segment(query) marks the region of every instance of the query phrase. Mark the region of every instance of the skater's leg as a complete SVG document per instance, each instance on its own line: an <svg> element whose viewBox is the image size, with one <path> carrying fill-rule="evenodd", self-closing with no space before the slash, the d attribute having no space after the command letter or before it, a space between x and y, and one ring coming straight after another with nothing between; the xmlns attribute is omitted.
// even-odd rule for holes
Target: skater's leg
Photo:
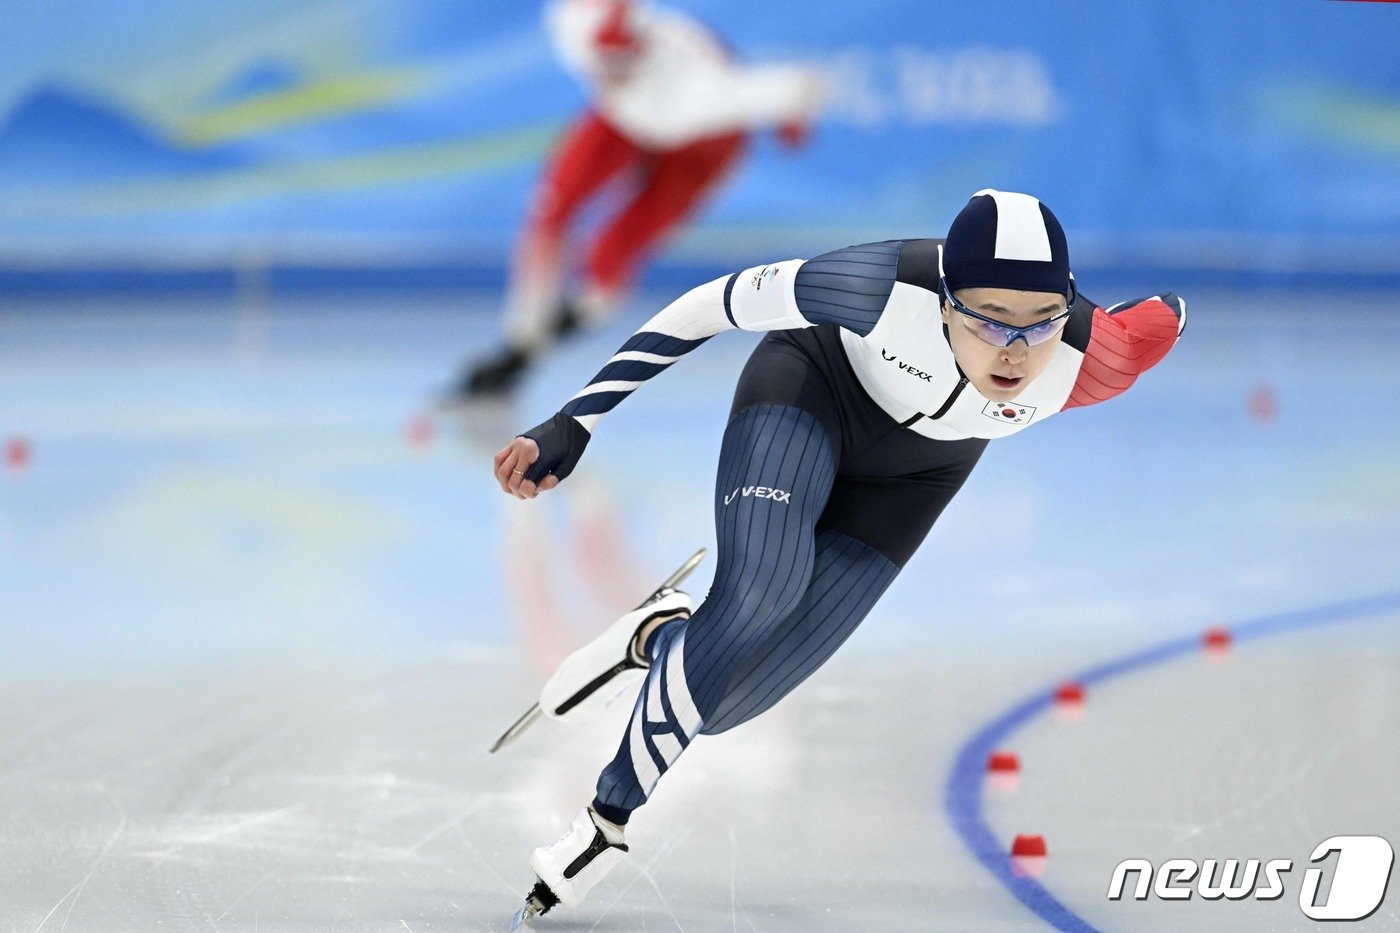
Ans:
<svg viewBox="0 0 1400 933"><path fill-rule="evenodd" d="M744 135L731 134L701 141L651 158L642 187L625 207L601 229L586 259L584 285L577 308L586 323L597 323L611 316L631 285L643 260L720 184L744 152Z"/></svg>
<svg viewBox="0 0 1400 933"><path fill-rule="evenodd" d="M570 129L551 158L533 197L531 208L515 250L506 294L503 324L506 343L493 354L472 362L464 371L454 394L462 398L503 393L514 387L530 363L564 327L561 312L565 260L563 252L565 234L577 210L604 183L628 165L640 160L641 150L590 111Z"/></svg>
<svg viewBox="0 0 1400 933"><path fill-rule="evenodd" d="M923 474L898 479L842 478L837 481L819 523L815 572L801 603L764 644L750 653L702 732L711 735L731 729L768 709L816 671L857 627L910 558L978 461L986 441L950 442L943 449L945 463Z"/></svg>
<svg viewBox="0 0 1400 933"><path fill-rule="evenodd" d="M652 773L629 754L650 727L663 734L660 742L674 753L660 755L668 768L698 732L712 734L728 730L768 709L821 666L856 628L917 548L980 457L985 441L947 445L946 462L926 473L897 479L835 479L819 522L812 574L797 603L780 620L761 626L724 624L731 617L715 604L721 578L717 572L716 588L690 621L662 625L654 639L652 673L634 711L633 726L621 752L600 781L594 807L607 818L620 822L651 792L638 797L637 788L647 782L629 783L629 775ZM673 746L665 732L674 721L685 740ZM652 720L663 718L646 710L659 707L667 713L664 724L652 726ZM672 718L670 710L679 706L683 713ZM618 787L627 788L619 802Z"/></svg>
<svg viewBox="0 0 1400 933"><path fill-rule="evenodd" d="M818 532L814 575L799 605L760 646L749 652L701 731L705 734L721 733L766 711L818 669L855 630L901 569L881 552L840 533L825 529Z"/></svg>
<svg viewBox="0 0 1400 933"><path fill-rule="evenodd" d="M658 630L652 641L652 663L617 756L600 777L594 810L619 825L649 796L656 783L714 711L749 650L765 641L802 598L811 576L815 551L814 529L834 481L838 442L820 419L808 412L791 406L757 405L738 411L725 431L716 490L718 565L709 596L688 620L669 623Z"/></svg>
<svg viewBox="0 0 1400 933"><path fill-rule="evenodd" d="M547 342L561 298L564 260L562 253L564 238L577 211L604 183L641 157L641 150L590 111L571 128L554 153L534 194L527 220L516 247L507 294L505 327L511 347L530 352Z"/></svg>

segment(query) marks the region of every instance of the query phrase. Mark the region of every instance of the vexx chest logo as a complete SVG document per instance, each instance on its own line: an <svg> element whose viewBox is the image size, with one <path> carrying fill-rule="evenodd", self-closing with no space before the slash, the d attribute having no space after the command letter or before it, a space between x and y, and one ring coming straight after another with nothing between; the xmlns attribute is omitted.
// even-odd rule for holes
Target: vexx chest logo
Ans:
<svg viewBox="0 0 1400 933"><path fill-rule="evenodd" d="M927 382L933 382L932 374L924 371L905 362L899 361L897 355L890 353L882 348L881 353L883 360L897 363L899 369Z"/></svg>

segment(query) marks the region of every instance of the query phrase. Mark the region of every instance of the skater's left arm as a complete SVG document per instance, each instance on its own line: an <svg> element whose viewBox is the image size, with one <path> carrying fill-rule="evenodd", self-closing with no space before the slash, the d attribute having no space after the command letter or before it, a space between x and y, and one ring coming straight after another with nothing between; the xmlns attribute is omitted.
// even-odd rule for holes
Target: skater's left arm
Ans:
<svg viewBox="0 0 1400 933"><path fill-rule="evenodd" d="M1158 363L1172 348L1183 331L1186 323L1186 300L1168 292L1159 295L1122 302L1106 308L1094 308L1089 341L1079 373L1065 409L1099 403L1126 391L1140 375Z"/></svg>

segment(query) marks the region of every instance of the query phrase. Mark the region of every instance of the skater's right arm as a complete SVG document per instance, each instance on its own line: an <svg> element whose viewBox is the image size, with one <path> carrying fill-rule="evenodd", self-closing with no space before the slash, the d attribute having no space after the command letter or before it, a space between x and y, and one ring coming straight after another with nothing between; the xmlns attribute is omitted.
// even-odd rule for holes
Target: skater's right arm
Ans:
<svg viewBox="0 0 1400 933"><path fill-rule="evenodd" d="M630 338L586 386L550 419L524 433L496 455L495 475L503 490L520 498L531 498L567 477L579 461L598 421L640 386L716 334L728 330L770 331L832 324L866 335L874 327L893 289L901 243L892 241L849 247L806 260L792 260L754 267L691 289L652 318Z"/></svg>
<svg viewBox="0 0 1400 933"><path fill-rule="evenodd" d="M503 490L520 498L533 498L539 491L548 490L570 474L578 462L598 421L642 384L721 331L736 329L725 311L726 285L733 277L722 277L690 290L653 317L618 349L605 366L555 416L520 435L496 456L495 475Z"/></svg>

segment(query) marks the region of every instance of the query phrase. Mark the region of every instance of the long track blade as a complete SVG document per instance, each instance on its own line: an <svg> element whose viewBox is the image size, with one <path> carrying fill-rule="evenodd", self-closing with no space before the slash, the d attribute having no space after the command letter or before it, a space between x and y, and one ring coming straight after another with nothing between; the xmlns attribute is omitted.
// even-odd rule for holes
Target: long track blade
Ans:
<svg viewBox="0 0 1400 933"><path fill-rule="evenodd" d="M699 565L703 561L707 548L701 547L669 577L662 583L658 590L672 588L676 586L690 575Z"/></svg>
<svg viewBox="0 0 1400 933"><path fill-rule="evenodd" d="M536 703L506 731L502 734L490 748L489 752L494 753L514 740L539 718L543 715L543 709Z"/></svg>

